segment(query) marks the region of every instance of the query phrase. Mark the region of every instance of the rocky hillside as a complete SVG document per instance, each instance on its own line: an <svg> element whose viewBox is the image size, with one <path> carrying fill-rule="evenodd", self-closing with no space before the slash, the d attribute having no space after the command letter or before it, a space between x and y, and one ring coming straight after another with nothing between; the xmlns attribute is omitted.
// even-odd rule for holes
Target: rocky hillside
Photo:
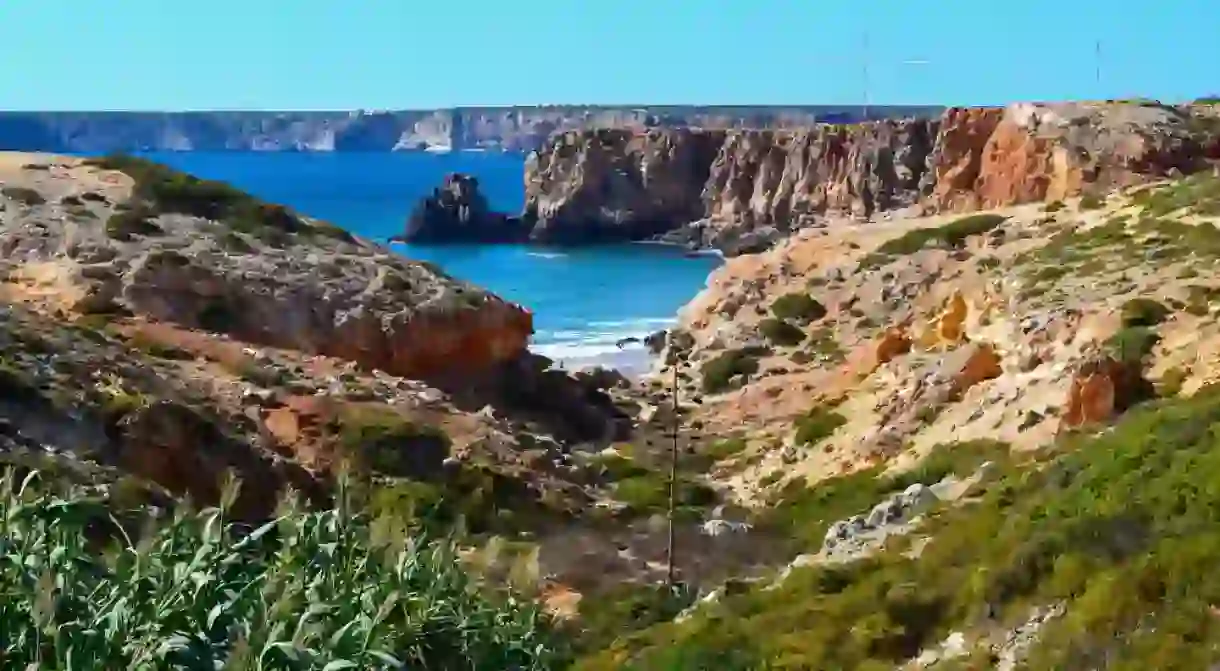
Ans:
<svg viewBox="0 0 1220 671"><path fill-rule="evenodd" d="M668 232L664 239L685 244L716 247L731 253L762 250L791 231L825 224L827 214L849 214L866 218L883 214L957 212L1105 192L1111 189L1202 169L1206 159L1220 157L1220 124L1213 105L1175 108L1153 103L1106 102L1102 103L1017 104L1004 108L953 108L937 118L880 121L861 124L820 124L805 129L753 130L654 129L643 132L619 129L571 131L557 134L527 163L525 219L534 220L534 238L545 241L632 239Z"/></svg>
<svg viewBox="0 0 1220 671"><path fill-rule="evenodd" d="M386 477L418 480L447 493L443 506L484 506L468 512L486 524L497 506L539 510L558 518L582 507L590 494L567 465L572 444L604 445L621 433L624 416L592 380L567 376L528 353L532 316L523 308L335 228L214 182L201 181L137 159L81 160L45 155L1 154L0 173L0 441L7 459L125 479L205 503L215 501L228 471L252 483L237 507L243 516L267 515L286 486L325 499L338 468L346 462Z"/></svg>
<svg viewBox="0 0 1220 671"><path fill-rule="evenodd" d="M0 150L45 151L76 153L100 153L156 150L193 151L377 151L428 149L530 151L539 147L551 133L584 128L706 127L719 128L765 128L804 127L820 120L847 121L863 118L863 108L850 106L752 107L660 106L575 106L469 107L434 110L305 112L0 112ZM941 108L876 106L869 108L870 119L937 114Z"/></svg>
<svg viewBox="0 0 1220 671"><path fill-rule="evenodd" d="M1214 563L1220 553L1213 526L1220 501L1210 483L1220 465L1214 443L1220 420L1220 288L1214 280L1220 259L1220 171L1210 167L1190 177L1060 199L1077 187L1065 181L1019 182L1050 202L866 223L843 217L788 238L767 252L730 259L682 314L681 327L669 333L656 385L679 375L690 429L714 458L685 464L750 509L728 535L781 542L772 572L742 572L716 589L706 584L688 611L656 601L656 619L636 619L644 631L615 637L577 668L1024 669L1212 668L1217 640ZM979 177L969 195L985 204L1019 191ZM1124 179L1104 163L1091 183ZM1123 147L1147 147L1143 138L1126 138ZM954 203L953 189L932 189ZM728 437L733 449L710 448ZM1072 178L1060 165L1050 175Z"/></svg>

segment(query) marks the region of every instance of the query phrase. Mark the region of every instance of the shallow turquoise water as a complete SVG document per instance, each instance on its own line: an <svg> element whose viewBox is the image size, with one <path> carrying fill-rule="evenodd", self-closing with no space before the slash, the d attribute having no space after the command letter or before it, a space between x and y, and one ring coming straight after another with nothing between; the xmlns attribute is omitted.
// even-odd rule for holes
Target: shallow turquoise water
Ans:
<svg viewBox="0 0 1220 671"><path fill-rule="evenodd" d="M647 362L638 345L621 351L614 344L620 338L645 335L672 323L677 310L704 286L708 273L721 262L716 256L688 257L678 250L656 245L634 244L563 250L510 245L449 247L394 246L406 256L433 261L455 276L469 280L533 310L535 322L534 350L575 367L597 363L636 371ZM366 237L381 241L400 231L412 204L440 183L446 173L458 171L476 175L494 208L516 213L523 203L523 156L473 153L437 154L415 153L148 153L149 157L203 177L226 180L268 200L287 204L309 215L325 219Z"/></svg>

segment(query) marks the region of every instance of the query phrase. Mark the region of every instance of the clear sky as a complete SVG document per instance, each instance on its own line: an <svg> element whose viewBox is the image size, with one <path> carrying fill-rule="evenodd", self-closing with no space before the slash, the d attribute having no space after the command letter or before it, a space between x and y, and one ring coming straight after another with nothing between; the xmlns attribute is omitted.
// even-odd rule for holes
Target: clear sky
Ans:
<svg viewBox="0 0 1220 671"><path fill-rule="evenodd" d="M1220 91L1220 0L549 0L0 0L0 109L369 109L553 103L593 104L859 104L867 92L872 103L992 104L1018 100L1147 96L1173 102ZM867 31L871 66L868 80L862 75ZM1095 41L1101 39L1100 83L1095 75Z"/></svg>

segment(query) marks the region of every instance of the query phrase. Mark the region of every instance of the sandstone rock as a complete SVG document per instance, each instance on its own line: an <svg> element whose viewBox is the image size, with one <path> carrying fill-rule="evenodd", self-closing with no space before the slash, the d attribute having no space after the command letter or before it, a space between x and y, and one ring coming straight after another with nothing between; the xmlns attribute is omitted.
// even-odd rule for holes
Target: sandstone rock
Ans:
<svg viewBox="0 0 1220 671"><path fill-rule="evenodd" d="M901 327L888 328L874 346L871 359L873 364L870 370L887 363L897 357L910 352L912 342L905 328Z"/></svg>
<svg viewBox="0 0 1220 671"><path fill-rule="evenodd" d="M1060 414L1060 428L1072 428L1109 421L1147 393L1149 383L1142 378L1142 373L1135 364L1119 361L1107 355L1093 353L1078 365L1072 379L1068 397Z"/></svg>
<svg viewBox="0 0 1220 671"><path fill-rule="evenodd" d="M1016 104L1003 108L952 108L935 120L878 121L851 125L821 124L802 130L696 131L692 130L588 131L559 134L533 157L527 172L526 219L536 221L535 239L554 241L620 240L654 236L692 246L712 246L731 254L762 250L781 237L810 225L816 216L829 212L862 216L914 207L927 211L964 211L1067 197L1204 169L1207 157L1220 153L1220 125L1201 111L1134 102Z"/></svg>
<svg viewBox="0 0 1220 671"><path fill-rule="evenodd" d="M701 218L703 208L701 195L711 163L723 142L724 132L689 129L641 131L602 129L556 134L546 147L530 156L526 168L526 202L523 217L532 227L530 238L541 243L568 243L645 239Z"/></svg>

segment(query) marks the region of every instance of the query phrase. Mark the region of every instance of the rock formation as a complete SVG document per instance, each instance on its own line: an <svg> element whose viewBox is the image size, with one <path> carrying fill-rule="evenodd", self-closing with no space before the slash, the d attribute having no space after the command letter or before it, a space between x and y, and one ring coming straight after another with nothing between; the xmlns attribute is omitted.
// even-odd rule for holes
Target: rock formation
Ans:
<svg viewBox="0 0 1220 671"><path fill-rule="evenodd" d="M186 112L0 112L0 150L43 151L67 153L100 153L154 150L189 151L286 151L497 150L527 152L541 147L553 133L592 128L801 128L822 121L846 122L864 118L861 106L662 106L634 107L557 105L510 107L466 107L430 110L409 110ZM873 106L868 109L870 119L938 115L942 108L914 106Z"/></svg>
<svg viewBox="0 0 1220 671"><path fill-rule="evenodd" d="M477 178L456 173L447 176L442 185L418 203L410 215L404 233L390 239L399 242L430 244L458 242L469 243L500 243L523 242L528 238L528 231L518 219L491 210L484 195L480 192Z"/></svg>
<svg viewBox="0 0 1220 671"><path fill-rule="evenodd" d="M1003 108L952 108L936 119L886 120L853 125L823 124L802 130L727 130L571 131L554 136L527 164L525 218L538 221L533 229L539 239L575 241L642 238L653 234L673 243L716 247L730 253L760 251L792 232L815 224L824 213L866 218L914 206L925 212L959 212L1031 202L1056 200L1201 170L1220 148L1220 125L1210 111L1136 102L1097 103L1016 104Z"/></svg>

